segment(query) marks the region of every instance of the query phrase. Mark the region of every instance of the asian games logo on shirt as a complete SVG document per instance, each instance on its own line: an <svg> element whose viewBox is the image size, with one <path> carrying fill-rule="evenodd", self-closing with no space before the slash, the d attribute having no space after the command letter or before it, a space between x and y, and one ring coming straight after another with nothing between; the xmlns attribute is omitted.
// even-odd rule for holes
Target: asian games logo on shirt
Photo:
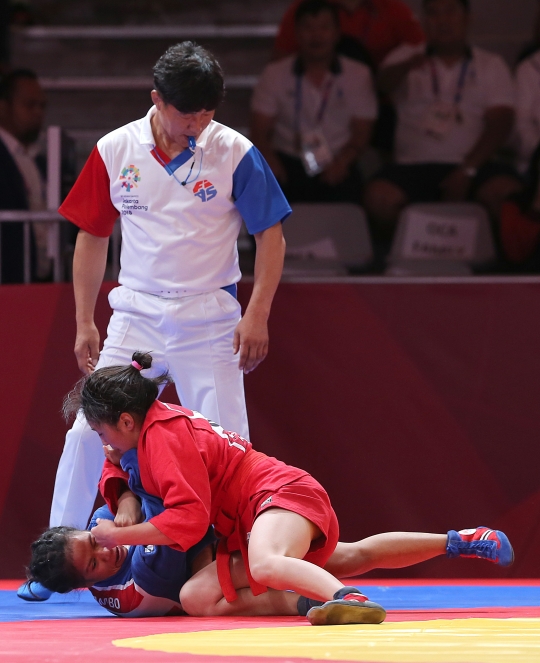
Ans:
<svg viewBox="0 0 540 663"><path fill-rule="evenodd" d="M201 180L194 185L193 192L195 196L200 198L202 202L206 202L212 199L217 195L217 191L211 182L207 180Z"/></svg>
<svg viewBox="0 0 540 663"><path fill-rule="evenodd" d="M131 189L138 187L138 183L140 182L141 178L139 169L135 165L130 165L122 169L119 179L121 182L121 187L126 188L128 193L130 193Z"/></svg>

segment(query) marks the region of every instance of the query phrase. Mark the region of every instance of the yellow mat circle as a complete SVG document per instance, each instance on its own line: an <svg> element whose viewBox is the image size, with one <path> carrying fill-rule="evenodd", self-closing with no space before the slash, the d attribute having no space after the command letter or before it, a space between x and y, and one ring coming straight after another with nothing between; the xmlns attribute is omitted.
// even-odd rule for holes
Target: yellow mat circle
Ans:
<svg viewBox="0 0 540 663"><path fill-rule="evenodd" d="M509 663L531 663L540 661L540 619L472 619L465 619L410 622L390 622L379 625L356 625L321 627L287 627L205 631L186 633L168 633L113 641L114 646L174 653L238 657L294 657L330 661L369 661L375 663Z"/></svg>

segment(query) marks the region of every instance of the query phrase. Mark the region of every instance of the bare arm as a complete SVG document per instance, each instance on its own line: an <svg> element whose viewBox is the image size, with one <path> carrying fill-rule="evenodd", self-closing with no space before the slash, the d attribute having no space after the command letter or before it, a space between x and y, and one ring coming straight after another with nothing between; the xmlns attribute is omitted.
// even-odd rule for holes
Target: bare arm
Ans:
<svg viewBox="0 0 540 663"><path fill-rule="evenodd" d="M484 117L484 130L476 143L465 159L464 163L465 167L470 167L477 168L489 160L506 141L510 135L513 126L515 114L514 110L510 107L498 106L487 110Z"/></svg>
<svg viewBox="0 0 540 663"><path fill-rule="evenodd" d="M281 182L285 182L286 177L284 169L272 146L272 138L275 125L275 118L253 111L251 118L250 136L252 141L262 154L266 160L275 176Z"/></svg>
<svg viewBox="0 0 540 663"><path fill-rule="evenodd" d="M517 112L516 123L517 133L519 138L520 156L523 161L523 165L528 164L531 156L537 146L540 142L539 88L538 83L538 72L527 62L519 66L516 74L517 84L516 88L517 94L516 108Z"/></svg>
<svg viewBox="0 0 540 663"><path fill-rule="evenodd" d="M265 358L268 352L268 330L267 323L272 302L282 273L285 250L285 242L282 231L282 226L280 222L255 235L256 249L253 292L243 317L237 326L234 334L233 349L234 353L240 353L239 368L247 373L255 369Z"/></svg>
<svg viewBox="0 0 540 663"><path fill-rule="evenodd" d="M125 489L118 499L117 512L114 522L116 526L121 527L129 526L143 522L144 519L142 515L141 504L138 498L126 487Z"/></svg>
<svg viewBox="0 0 540 663"><path fill-rule="evenodd" d="M422 67L426 60L425 54L418 54L403 62L382 68L377 75L377 86L380 91L386 94L393 94L405 79L411 70Z"/></svg>
<svg viewBox="0 0 540 663"><path fill-rule="evenodd" d="M374 122L375 121L357 118L352 118L350 122L350 139L337 154L321 176L324 181L331 185L335 185L344 179L347 175L350 165L357 160L369 142Z"/></svg>
<svg viewBox="0 0 540 663"><path fill-rule="evenodd" d="M122 527L118 526L110 520L98 518L96 526L91 531L98 543L103 546L110 548L120 545L174 545L176 542L170 539L156 528L152 523L148 522Z"/></svg>
<svg viewBox="0 0 540 663"><path fill-rule="evenodd" d="M98 293L104 277L109 239L95 236L80 229L76 243L73 264L73 278L76 309L77 335L74 349L79 368L83 373L87 374L93 371L99 356L99 333L94 322L94 314Z"/></svg>
<svg viewBox="0 0 540 663"><path fill-rule="evenodd" d="M441 183L441 190L445 201L460 201L465 199L470 188L475 170L489 160L505 142L510 134L514 119L514 110L509 107L495 107L487 110L484 119L485 127L478 140L464 160L463 164L454 169Z"/></svg>

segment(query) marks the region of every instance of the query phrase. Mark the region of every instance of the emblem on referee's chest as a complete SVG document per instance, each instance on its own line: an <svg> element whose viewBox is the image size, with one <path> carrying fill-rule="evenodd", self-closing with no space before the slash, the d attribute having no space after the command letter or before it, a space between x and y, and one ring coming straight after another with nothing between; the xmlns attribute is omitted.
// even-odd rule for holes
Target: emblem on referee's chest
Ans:
<svg viewBox="0 0 540 663"><path fill-rule="evenodd" d="M135 165L130 165L122 169L119 179L121 182L121 187L126 189L129 194L132 188L136 188L141 179L140 171Z"/></svg>
<svg viewBox="0 0 540 663"><path fill-rule="evenodd" d="M217 191L214 186L210 181L206 180L200 180L194 185L193 192L195 196L200 198L202 202L206 202L212 199L217 195Z"/></svg>

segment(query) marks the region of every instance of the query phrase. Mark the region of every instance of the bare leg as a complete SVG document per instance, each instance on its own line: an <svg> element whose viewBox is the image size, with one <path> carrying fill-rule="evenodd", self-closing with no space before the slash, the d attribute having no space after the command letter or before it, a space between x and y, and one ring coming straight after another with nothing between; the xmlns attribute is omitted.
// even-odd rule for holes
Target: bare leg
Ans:
<svg viewBox="0 0 540 663"><path fill-rule="evenodd" d="M238 597L233 603L228 603L225 599L218 580L216 562L211 563L193 576L182 588L180 595L180 600L185 611L192 616L231 616L298 615L297 604L299 596L295 593L270 589L265 593L255 597L251 591L242 558L239 553L232 553L231 558L231 576Z"/></svg>
<svg viewBox="0 0 540 663"><path fill-rule="evenodd" d="M409 532L390 532L375 535L354 543L345 543L339 542L334 552L325 567L326 571L338 577L343 578L362 574L376 568L400 568L419 563L444 554L446 550L447 535Z"/></svg>
<svg viewBox="0 0 540 663"><path fill-rule="evenodd" d="M194 576L183 588L181 594L181 602L187 613L193 616L289 615L297 615L297 603L299 595L295 592L272 590L256 597L251 593L243 561L239 553L234 553L231 557L231 574L234 586L237 591L238 599L232 603L226 603L218 580L215 562ZM360 575L376 568L400 568L416 564L446 553L446 535L408 532L391 532L378 534L357 542L349 543L339 542L334 552L325 567L326 571L339 578L343 578ZM306 590L306 596L312 596L312 590Z"/></svg>
<svg viewBox="0 0 540 663"><path fill-rule="evenodd" d="M291 589L306 596L324 601L331 600L336 592L343 587L342 583L325 570L304 560L312 541L318 538L321 534L320 530L310 521L296 513L278 508L273 508L265 511L257 517L253 525L250 537L248 552L250 570L254 579L263 585L277 589Z"/></svg>
<svg viewBox="0 0 540 663"><path fill-rule="evenodd" d="M501 208L503 201L507 199L511 194L518 192L522 189L522 185L516 178L502 175L493 177L483 184L478 190L476 196L477 201L485 206L488 210L492 218L498 221L500 216Z"/></svg>
<svg viewBox="0 0 540 663"><path fill-rule="evenodd" d="M376 179L367 184L364 196L364 205L375 229L382 235L384 235L387 239L391 239L401 210L405 207L408 202L407 196L403 190L392 182L382 179Z"/></svg>

